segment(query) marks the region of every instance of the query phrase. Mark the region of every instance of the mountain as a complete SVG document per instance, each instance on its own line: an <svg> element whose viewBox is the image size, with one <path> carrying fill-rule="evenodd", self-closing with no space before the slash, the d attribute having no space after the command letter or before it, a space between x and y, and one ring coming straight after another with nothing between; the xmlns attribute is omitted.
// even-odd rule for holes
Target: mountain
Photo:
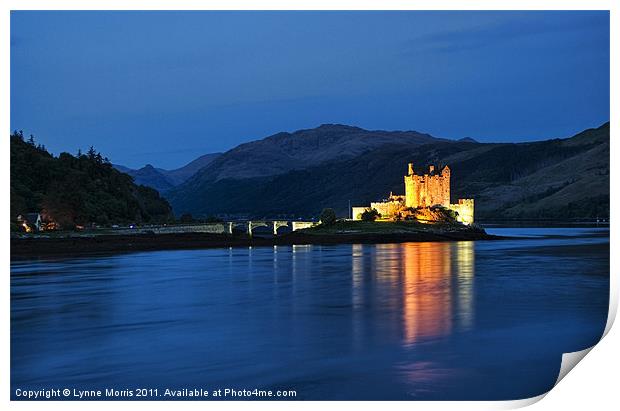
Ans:
<svg viewBox="0 0 620 411"><path fill-rule="evenodd" d="M220 156L223 153L210 153L201 156L180 168L172 170L166 170L158 168L157 171L164 175L173 186L176 186L182 183Z"/></svg>
<svg viewBox="0 0 620 411"><path fill-rule="evenodd" d="M162 193L177 185L181 184L198 171L210 163L222 154L220 153L209 153L201 156L182 167L177 169L169 170L157 168L149 164L139 169L133 169L117 164L113 165L116 169L124 173L131 175L136 183L153 188Z"/></svg>
<svg viewBox="0 0 620 411"><path fill-rule="evenodd" d="M242 144L223 154L193 176L191 186L198 181L216 181L224 179L242 179L277 175L318 165L330 161L340 161L353 158L381 146L397 144L405 144L409 146L415 146L444 140L413 131L369 131L357 127L335 124L325 124L313 129L301 130L292 133L282 132L260 140Z"/></svg>
<svg viewBox="0 0 620 411"><path fill-rule="evenodd" d="M171 207L165 199L161 198L158 192L148 187L134 184L131 177L113 168L111 164L92 148L87 154L75 157L67 153L61 153L57 158L47 152L44 147L35 145L34 140L24 141L22 134L16 132L10 137L11 161L10 165L11 213L11 222L15 221L18 215L30 212L39 212L47 219L57 222L62 228L70 228L76 225L85 225L93 222L104 225L113 223L136 222L161 222L170 220L173 216Z"/></svg>
<svg viewBox="0 0 620 411"><path fill-rule="evenodd" d="M113 167L120 171L124 173L125 173L131 172L135 170L133 170L127 167L120 165L113 164Z"/></svg>
<svg viewBox="0 0 620 411"><path fill-rule="evenodd" d="M352 158L382 145L399 144L417 145L445 140L413 131L369 131L356 127L334 124L324 124L314 129L300 130L293 133L282 132L260 140L242 144L225 153L205 154L179 169L167 170L148 165L136 171L120 165L113 166L135 178L136 183L151 187L165 194L173 188L199 175L198 179L205 180L238 179L277 175L293 170L306 168L332 160L342 160Z"/></svg>
<svg viewBox="0 0 620 411"><path fill-rule="evenodd" d="M438 139L426 134L411 132L368 131L354 127L329 125L293 133L280 133L262 140L242 145L222 155L185 182L166 193L176 213L190 212L196 216L216 214L241 214L257 217L289 216L306 218L317 215L325 207L334 208L340 216L348 215L348 205L364 205L387 196L389 192L404 193L403 178L409 161L419 170L431 164L449 165L452 171L452 202L464 197L476 199L476 218L574 218L605 217L609 216L609 122L596 129L590 129L570 138L524 143L484 143Z"/></svg>
<svg viewBox="0 0 620 411"><path fill-rule="evenodd" d="M161 193L175 186L164 174L148 163L147 165L137 170L128 170L124 172L132 176L135 182L138 184L144 185L153 188Z"/></svg>

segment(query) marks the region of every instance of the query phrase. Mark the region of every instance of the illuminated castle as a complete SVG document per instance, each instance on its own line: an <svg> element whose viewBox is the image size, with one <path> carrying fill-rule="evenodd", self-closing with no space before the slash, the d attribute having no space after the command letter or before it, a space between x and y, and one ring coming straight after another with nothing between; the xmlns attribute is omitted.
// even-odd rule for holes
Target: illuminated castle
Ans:
<svg viewBox="0 0 620 411"><path fill-rule="evenodd" d="M447 165L438 171L431 164L428 174L416 174L412 163L408 163L408 174L404 176L405 190L405 195L393 195L391 192L389 198L380 202L373 202L369 207L352 207L352 219L357 220L361 219L361 214L368 209L375 209L381 215L380 220L391 220L411 217L423 221L433 221L435 214L431 207L440 206L455 212L457 221L468 225L474 222L474 199L459 199L456 204L450 204L450 183L451 171Z"/></svg>

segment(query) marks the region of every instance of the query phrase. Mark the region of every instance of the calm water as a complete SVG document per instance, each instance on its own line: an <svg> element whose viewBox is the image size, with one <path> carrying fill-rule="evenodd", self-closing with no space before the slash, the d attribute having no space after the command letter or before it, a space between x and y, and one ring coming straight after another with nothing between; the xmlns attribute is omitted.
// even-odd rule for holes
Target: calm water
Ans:
<svg viewBox="0 0 620 411"><path fill-rule="evenodd" d="M513 240L490 242L421 243L374 245L307 246L150 252L90 258L13 262L11 266L11 382L13 399L16 389L57 388L180 388L295 389L298 399L508 399L531 397L547 391L557 379L562 353L581 350L598 342L607 318L609 279L609 230L593 228L491 228L490 233L521 236Z"/></svg>

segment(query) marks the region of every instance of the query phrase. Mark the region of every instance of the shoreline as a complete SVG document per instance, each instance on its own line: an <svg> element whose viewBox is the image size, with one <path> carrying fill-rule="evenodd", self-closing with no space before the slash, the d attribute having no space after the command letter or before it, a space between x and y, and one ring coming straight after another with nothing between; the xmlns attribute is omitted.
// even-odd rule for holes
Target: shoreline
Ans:
<svg viewBox="0 0 620 411"><path fill-rule="evenodd" d="M488 240L501 240L507 237L490 235L483 231L462 230L458 231L431 231L404 233L383 233L307 234L299 231L271 238L255 236L251 238L245 235L236 235L197 233L153 234L81 236L39 238L11 238L10 249L11 261L42 257L75 257L102 254L113 254L131 252L174 250L188 250L235 247L256 247L304 245L368 244L416 242L434 242Z"/></svg>

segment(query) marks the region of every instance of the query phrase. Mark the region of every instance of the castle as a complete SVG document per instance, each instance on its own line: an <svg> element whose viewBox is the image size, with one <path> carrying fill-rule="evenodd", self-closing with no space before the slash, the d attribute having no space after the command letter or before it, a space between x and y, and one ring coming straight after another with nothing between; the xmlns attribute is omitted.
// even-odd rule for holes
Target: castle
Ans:
<svg viewBox="0 0 620 411"><path fill-rule="evenodd" d="M391 193L388 199L378 202L371 203L369 207L352 207L352 220L360 220L363 212L374 208L380 215L380 220L392 220L412 217L421 221L433 221L435 214L432 208L438 205L455 212L457 221L468 225L474 222L474 199L459 199L456 204L450 204L450 183L451 171L447 165L438 171L434 165L430 165L428 174L416 174L412 163L408 163L408 173L404 177L405 195L395 195Z"/></svg>

